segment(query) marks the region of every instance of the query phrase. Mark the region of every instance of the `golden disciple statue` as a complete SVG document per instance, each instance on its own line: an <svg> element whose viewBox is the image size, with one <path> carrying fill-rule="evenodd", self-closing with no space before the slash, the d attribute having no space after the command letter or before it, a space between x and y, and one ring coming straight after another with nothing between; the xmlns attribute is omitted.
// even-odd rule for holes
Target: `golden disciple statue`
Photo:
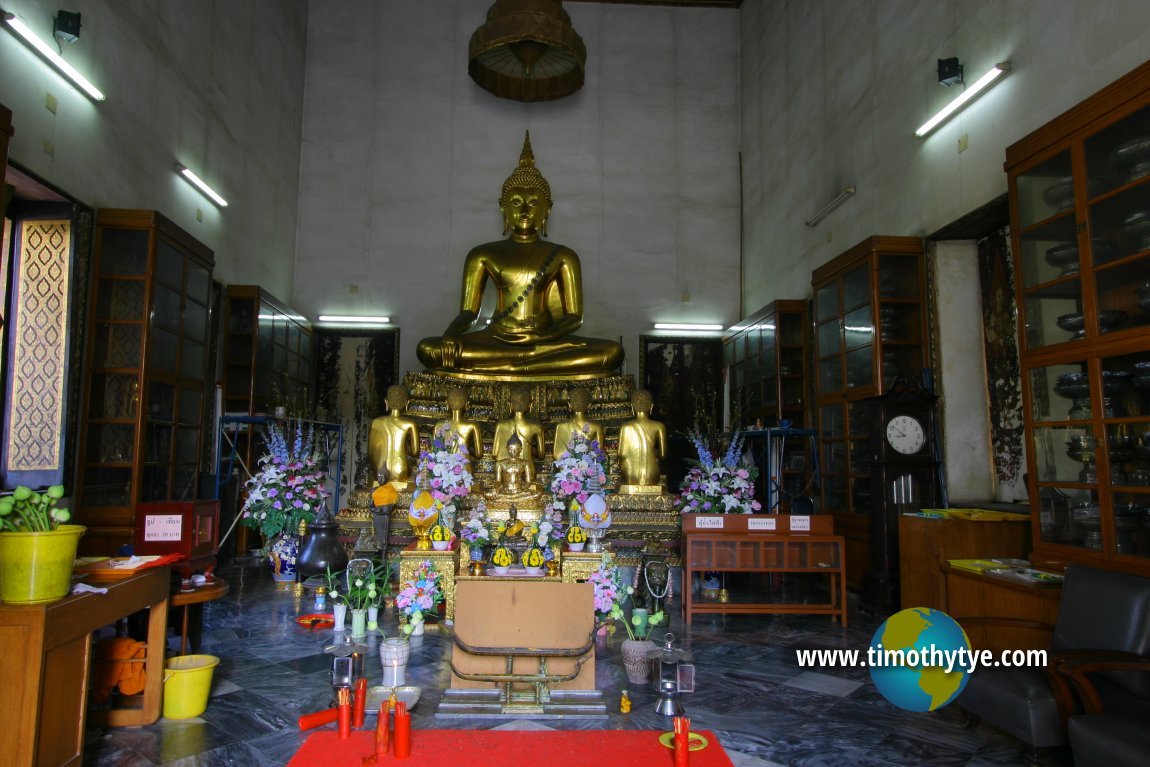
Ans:
<svg viewBox="0 0 1150 767"><path fill-rule="evenodd" d="M574 251L566 246L543 242L539 236L546 236L546 223L553 204L549 184L535 165L528 133L518 166L504 183L499 202L506 239L479 245L468 252L463 269L460 311L441 337L424 338L417 347L418 358L429 370L463 375L550 378L592 378L609 374L623 363L623 347L615 341L574 336L584 320L580 261ZM496 303L493 315L486 324L478 321L488 281L495 287ZM478 323L481 329L469 333Z"/></svg>
<svg viewBox="0 0 1150 767"><path fill-rule="evenodd" d="M468 397L467 390L461 386L449 388L446 399L451 418L436 425L436 431L445 424L450 425L466 449L467 453L467 472L473 472L474 460L482 454L482 427L478 422L464 420L464 416L468 403Z"/></svg>
<svg viewBox="0 0 1150 767"><path fill-rule="evenodd" d="M635 493L662 492L660 461L665 455L667 438L665 425L650 418L653 406L651 393L643 388L632 392L631 402L636 418L623 424L620 428L618 452L622 477L619 493Z"/></svg>
<svg viewBox="0 0 1150 767"><path fill-rule="evenodd" d="M567 449L575 432L582 432L598 443L600 450L604 449L604 434L602 426L598 423L588 420L585 415L591 401L591 394L586 388L578 387L570 392L569 399L572 415L570 419L556 425L553 443L552 458L557 461Z"/></svg>
<svg viewBox="0 0 1150 767"><path fill-rule="evenodd" d="M543 427L541 423L529 415L530 401L530 391L523 387L516 387L510 393L511 416L496 423L492 446L493 459L499 460L508 454L508 442L512 436L517 436L522 446L524 459L531 462L544 455L545 448Z"/></svg>
<svg viewBox="0 0 1150 767"><path fill-rule="evenodd" d="M402 411L407 405L409 394L403 386L393 385L388 388L386 398L389 414L375 418L371 423L369 439L369 459L377 475L382 467L388 470L392 483L399 489L405 489L411 474L411 459L418 455L418 428L415 422L403 416Z"/></svg>

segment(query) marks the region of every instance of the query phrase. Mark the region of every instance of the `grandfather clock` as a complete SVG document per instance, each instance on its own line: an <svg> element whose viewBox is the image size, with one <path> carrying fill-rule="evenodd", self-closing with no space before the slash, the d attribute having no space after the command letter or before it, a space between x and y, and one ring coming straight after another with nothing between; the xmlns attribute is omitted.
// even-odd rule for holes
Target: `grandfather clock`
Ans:
<svg viewBox="0 0 1150 767"><path fill-rule="evenodd" d="M885 614L896 611L900 603L898 591L899 578L898 518L901 514L940 506L944 497L937 441L936 406L938 397L918 379L898 378L883 395L872 398L871 477L872 502L870 547L871 551L870 566L864 575L860 606L877 614Z"/></svg>

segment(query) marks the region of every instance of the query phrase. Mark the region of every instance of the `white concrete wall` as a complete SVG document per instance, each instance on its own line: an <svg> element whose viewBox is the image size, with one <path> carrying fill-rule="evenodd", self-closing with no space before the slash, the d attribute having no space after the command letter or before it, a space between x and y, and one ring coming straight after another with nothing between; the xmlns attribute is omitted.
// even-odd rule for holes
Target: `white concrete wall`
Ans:
<svg viewBox="0 0 1150 767"><path fill-rule="evenodd" d="M659 320L733 322L739 318L738 11L573 3L564 5L588 51L586 85L575 95L550 103L525 104L498 98L477 87L467 75L467 42L491 3L472 0L350 0L338 3L311 3L298 251L293 306L312 318L321 313L392 315L401 328L401 369L421 369L413 351L420 337L440 334L457 311L462 262L470 247L502 236L497 201L503 181L516 166L525 130L530 129L537 165L551 184L555 205L549 225L550 239L576 249L582 260L587 311L582 335L624 340L628 372L638 373L638 336Z"/></svg>
<svg viewBox="0 0 1150 767"><path fill-rule="evenodd" d="M15 130L9 158L89 206L158 209L216 252L216 278L226 283L258 283L285 299L291 297L294 260L307 23L306 0L77 0L63 5L55 0L4 0L3 9L15 13L46 40L52 42L52 19L59 8L83 14L80 38L62 55L108 95L105 102L93 103L65 82L5 29L0 34L0 102L12 110ZM230 204L219 209L175 175L178 161L190 167L216 187ZM47 93L56 98L55 114L45 107Z"/></svg>
<svg viewBox="0 0 1150 767"><path fill-rule="evenodd" d="M810 271L870 235L927 235L1006 192L1004 148L1150 58L1150 10L1144 0L937 0L744 0L740 9L742 134L744 199L743 212L746 303L749 311L776 298L799 298L810 294ZM937 83L937 58L960 58L970 83L999 61L1011 60L1012 72L957 116L923 140L913 132L957 93ZM812 230L803 224L848 184L857 186L856 195ZM959 152L959 137L966 135L969 147Z"/></svg>

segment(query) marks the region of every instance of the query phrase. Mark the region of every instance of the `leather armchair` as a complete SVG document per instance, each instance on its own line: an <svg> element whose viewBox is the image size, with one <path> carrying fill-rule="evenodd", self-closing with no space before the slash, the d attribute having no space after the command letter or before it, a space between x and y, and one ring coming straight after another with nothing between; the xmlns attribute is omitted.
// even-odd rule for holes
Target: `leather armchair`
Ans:
<svg viewBox="0 0 1150 767"><path fill-rule="evenodd" d="M1150 679L1150 659L1100 658L1096 660L1076 660L1063 663L1058 669L1071 679L1081 701L1084 714L1070 716L1068 723L1069 737L1076 767L1144 767L1150 759L1150 712L1126 713L1106 710L1096 682L1102 673L1137 672L1144 679ZM1133 679L1135 674L1125 673L1124 678Z"/></svg>
<svg viewBox="0 0 1150 767"><path fill-rule="evenodd" d="M1030 762L1040 762L1043 750L1067 746L1067 718L1078 710L1071 678L1058 670L1066 664L1079 663L1080 675L1090 675L1098 694L1109 710L1131 714L1142 711L1150 721L1150 677L1139 679L1115 669L1096 672L1087 664L1100 654L1127 659L1150 657L1150 579L1077 564L1068 567L1062 589L1058 618L1054 627L1006 618L955 618L964 627L998 625L1047 629L1052 634L1046 668L1010 668L980 667L971 674L956 703L966 711L1014 735L1030 747Z"/></svg>

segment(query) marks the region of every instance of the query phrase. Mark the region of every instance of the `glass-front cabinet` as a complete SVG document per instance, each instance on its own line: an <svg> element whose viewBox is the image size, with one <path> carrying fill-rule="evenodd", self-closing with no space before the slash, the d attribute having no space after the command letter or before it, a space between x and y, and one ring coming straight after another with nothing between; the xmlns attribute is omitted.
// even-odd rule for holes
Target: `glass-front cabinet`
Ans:
<svg viewBox="0 0 1150 767"><path fill-rule="evenodd" d="M102 209L96 215L95 255L89 315L89 337L77 483L77 520L90 528L81 543L85 551L105 554L132 540L136 503L156 501L187 501L197 499L205 417L205 382L214 378L207 365L213 253L155 211Z"/></svg>
<svg viewBox="0 0 1150 767"><path fill-rule="evenodd" d="M815 402L820 460L822 510L836 515L835 530L847 537L849 581L856 587L869 559L870 519L872 504L870 441L873 415L871 406L863 400L886 392L899 377L917 379L923 373L927 351L925 320L924 248L921 238L876 236L866 239L814 271L811 282L814 290Z"/></svg>
<svg viewBox="0 0 1150 767"><path fill-rule="evenodd" d="M1150 573L1150 65L1141 67L1006 150L1016 266L1030 491L1035 518L1033 559L1055 565L1073 561L1107 562L1109 566Z"/></svg>

